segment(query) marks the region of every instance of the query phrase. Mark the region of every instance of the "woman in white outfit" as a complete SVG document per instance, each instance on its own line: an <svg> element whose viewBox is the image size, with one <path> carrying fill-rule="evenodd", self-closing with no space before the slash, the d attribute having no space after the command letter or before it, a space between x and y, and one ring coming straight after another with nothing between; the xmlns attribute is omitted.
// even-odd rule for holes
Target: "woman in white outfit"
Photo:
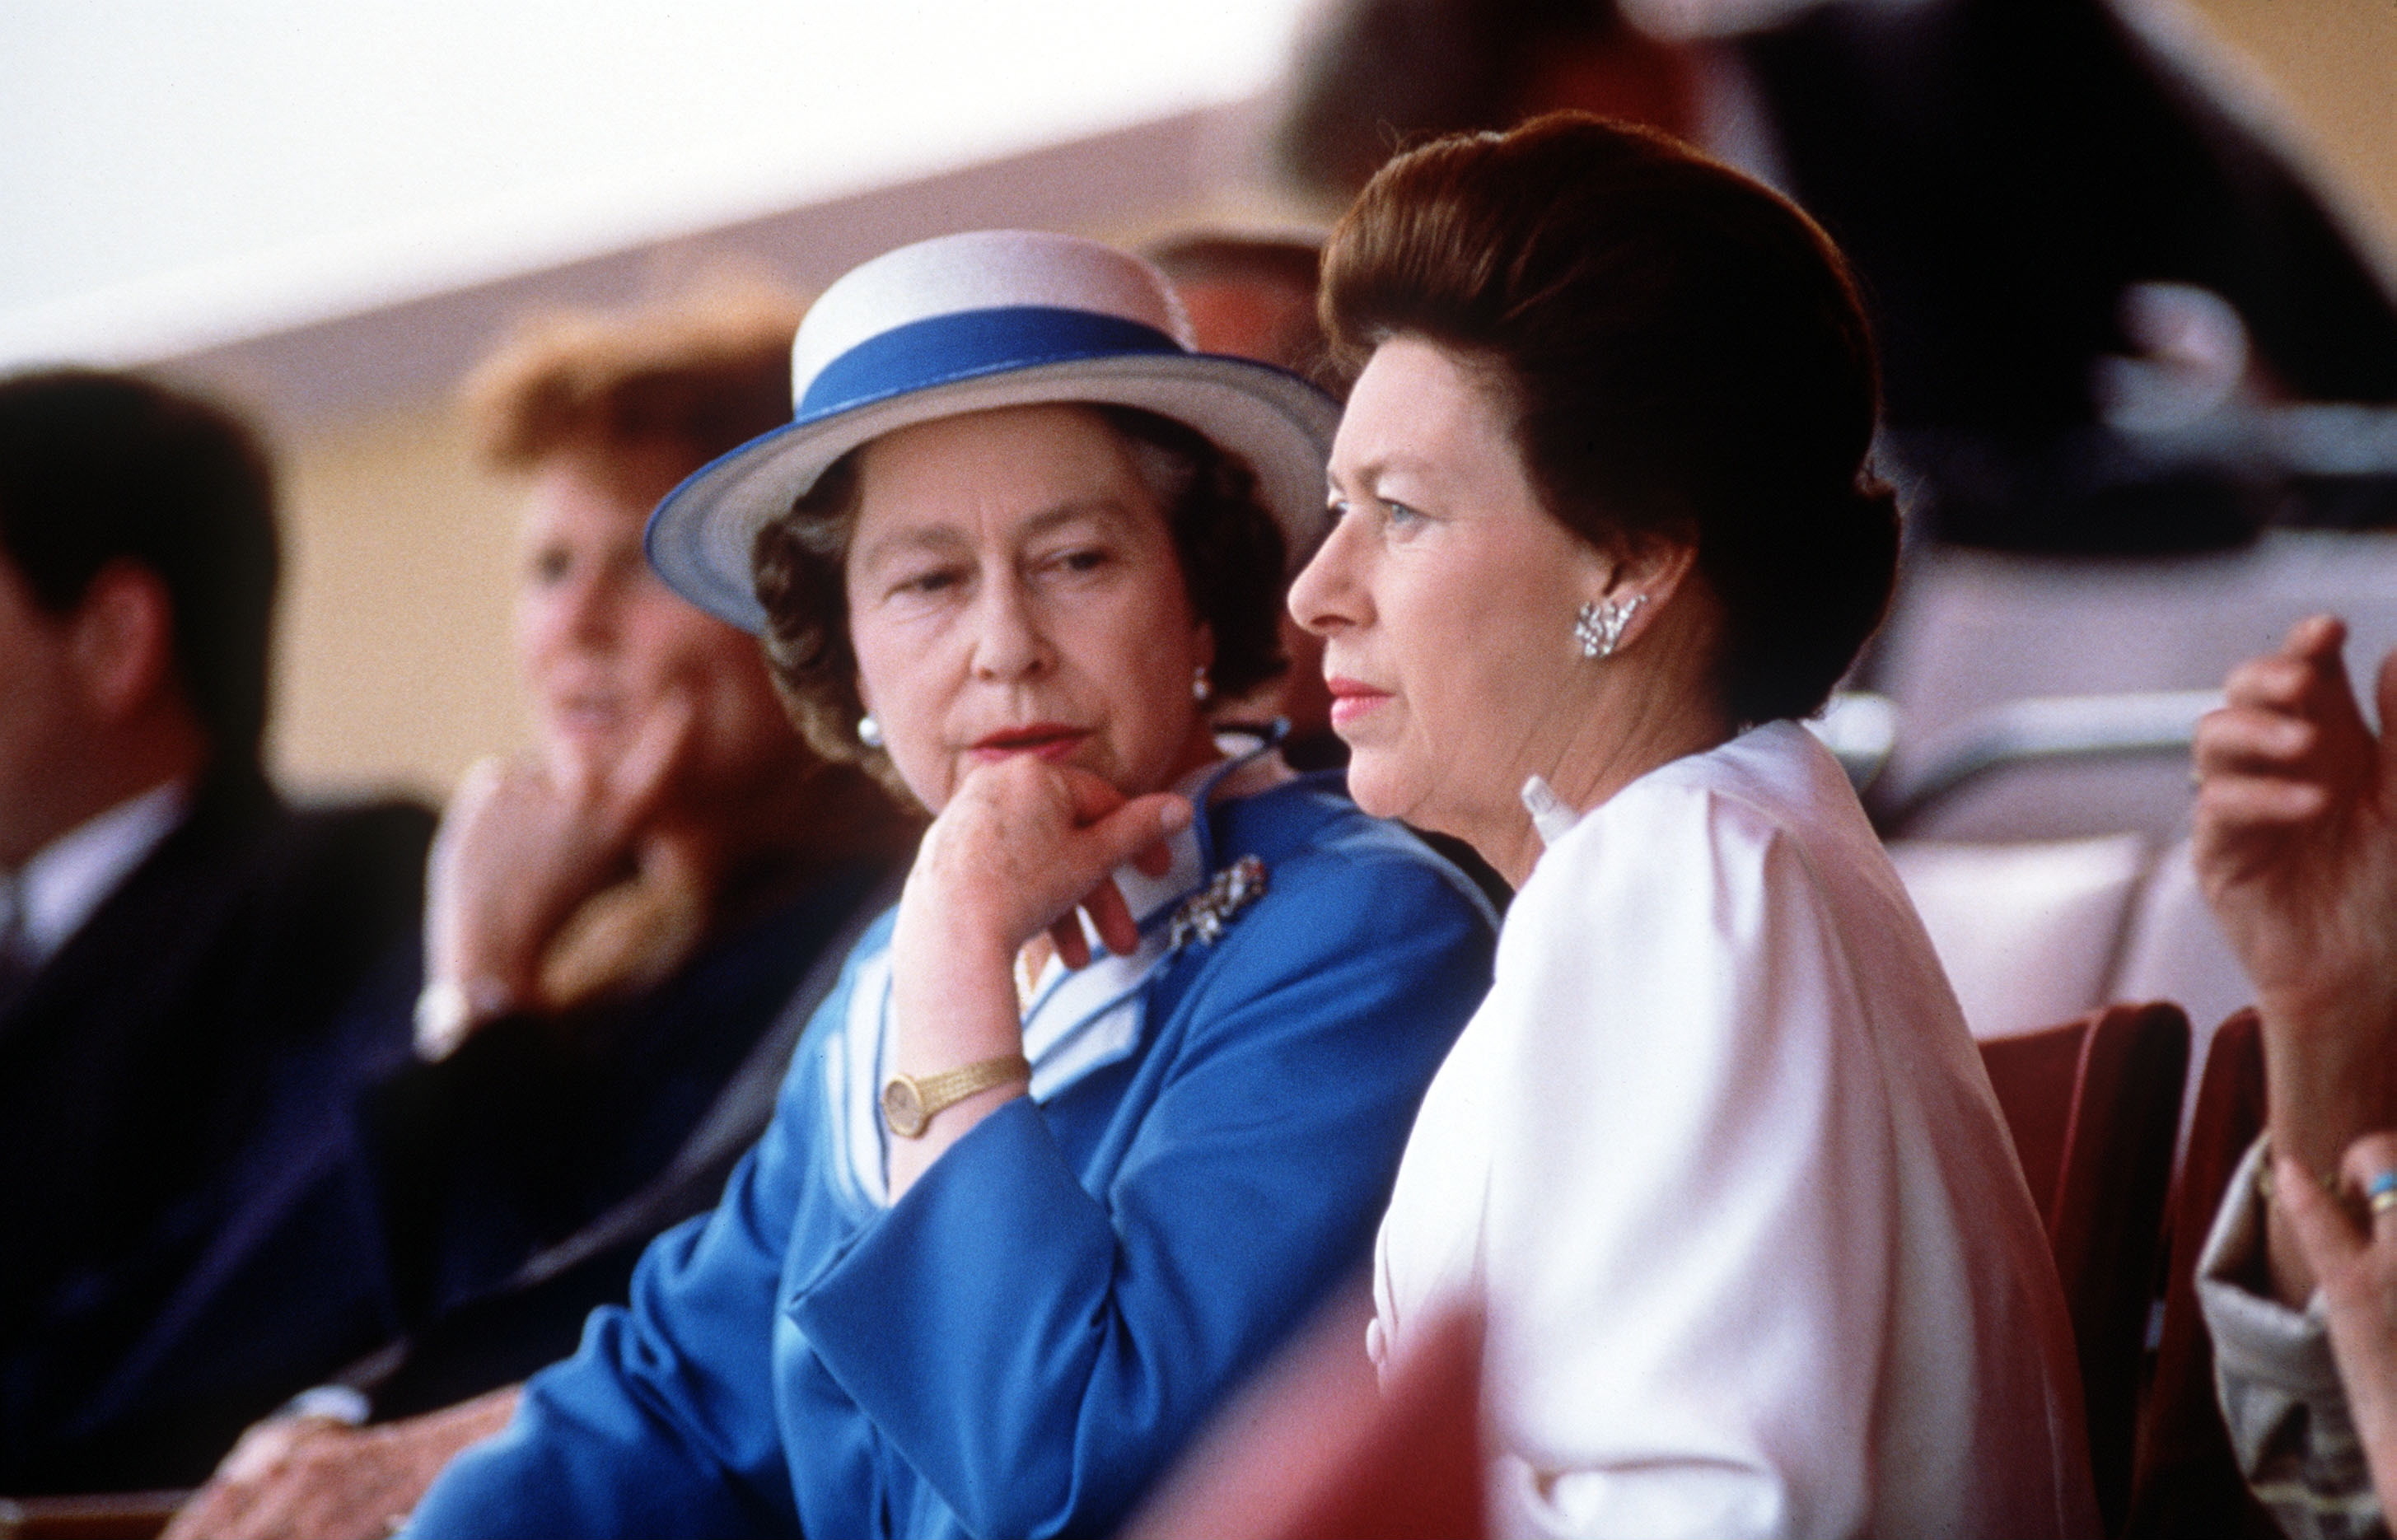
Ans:
<svg viewBox="0 0 2397 1540"><path fill-rule="evenodd" d="M2096 1533L2069 1324L2044 1237L1977 1055L1923 931L1838 766L1803 728L1880 619L1894 578L1895 503L1866 467L1879 391L1869 339L1844 261L1819 230L1779 196L1664 138L1562 114L1510 132L1436 141L1393 160L1344 219L1327 252L1324 313L1359 377L1330 464L1334 530L1292 590L1292 611L1318 635L1359 805L1466 838L1517 887L1490 994L1426 1095L1380 1237L1371 1349L1386 1370L1451 1306L1485 1313L1493 1527L1509 1535L2069 1535Z"/></svg>

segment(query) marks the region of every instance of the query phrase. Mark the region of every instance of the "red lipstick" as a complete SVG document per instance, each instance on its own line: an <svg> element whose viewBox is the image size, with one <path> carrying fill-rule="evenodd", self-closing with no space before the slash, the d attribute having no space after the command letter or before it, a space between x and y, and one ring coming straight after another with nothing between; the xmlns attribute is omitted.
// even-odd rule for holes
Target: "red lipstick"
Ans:
<svg viewBox="0 0 2397 1540"><path fill-rule="evenodd" d="M1038 722L997 730L972 743L970 750L977 760L989 763L1021 754L1031 754L1053 762L1069 757L1090 735L1090 730L1061 723Z"/></svg>

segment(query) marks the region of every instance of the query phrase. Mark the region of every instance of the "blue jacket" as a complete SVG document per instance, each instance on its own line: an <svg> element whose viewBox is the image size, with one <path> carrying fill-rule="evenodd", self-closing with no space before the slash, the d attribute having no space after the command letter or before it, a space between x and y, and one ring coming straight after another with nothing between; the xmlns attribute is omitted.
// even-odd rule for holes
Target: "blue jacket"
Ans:
<svg viewBox="0 0 2397 1540"><path fill-rule="evenodd" d="M510 1428L453 1464L417 1510L413 1535L1041 1535L1110 1531L1218 1401L1368 1250L1422 1091L1488 984L1494 920L1469 884L1400 829L1365 818L1323 777L1215 806L1197 826L1180 891L1149 911L1129 988L1108 999L1103 974L1065 983L1090 997L1063 1035L1027 1027L1035 1092L985 1118L891 1207L874 1194L870 1045L887 966L888 917L867 935L808 1033L767 1135L735 1173L719 1208L654 1242L635 1276L630 1309L596 1312L576 1357L535 1377ZM1265 863L1264 895L1227 912L1219 934L1170 944L1185 895L1246 854Z"/></svg>

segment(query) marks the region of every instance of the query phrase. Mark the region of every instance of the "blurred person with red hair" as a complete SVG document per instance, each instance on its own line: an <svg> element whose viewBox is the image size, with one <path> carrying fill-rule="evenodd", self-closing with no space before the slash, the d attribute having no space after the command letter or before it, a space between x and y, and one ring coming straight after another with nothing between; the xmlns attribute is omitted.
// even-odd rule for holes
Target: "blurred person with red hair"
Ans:
<svg viewBox="0 0 2397 1540"><path fill-rule="evenodd" d="M640 539L649 510L689 473L787 415L788 349L801 307L764 286L723 282L672 302L618 313L558 315L531 325L476 371L465 397L487 462L525 478L525 534L516 605L517 660L535 705L535 751L475 766L446 813L431 864L422 968L392 989L379 1016L415 1051L361 1105L351 1158L322 1183L375 1218L375 1235L317 1241L385 1327L347 1352L392 1340L249 1434L176 1531L206 1535L382 1533L386 1492L402 1510L456 1447L504 1417L516 1378L569 1351L590 1308L622 1295L634 1260L649 1237L711 1204L733 1163L763 1127L799 1028L857 929L890 899L884 878L917 826L864 771L824 761L790 724L756 640L671 594L644 561Z"/></svg>

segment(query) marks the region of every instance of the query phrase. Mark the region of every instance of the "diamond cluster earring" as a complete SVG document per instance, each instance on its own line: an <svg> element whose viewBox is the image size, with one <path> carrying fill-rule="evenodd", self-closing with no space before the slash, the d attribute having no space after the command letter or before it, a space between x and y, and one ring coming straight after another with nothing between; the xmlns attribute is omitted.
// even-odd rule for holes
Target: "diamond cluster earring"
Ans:
<svg viewBox="0 0 2397 1540"><path fill-rule="evenodd" d="M1626 628L1643 603L1647 596L1636 592L1627 598L1582 603L1577 612L1573 633L1584 659L1603 659L1612 656L1619 646Z"/></svg>

